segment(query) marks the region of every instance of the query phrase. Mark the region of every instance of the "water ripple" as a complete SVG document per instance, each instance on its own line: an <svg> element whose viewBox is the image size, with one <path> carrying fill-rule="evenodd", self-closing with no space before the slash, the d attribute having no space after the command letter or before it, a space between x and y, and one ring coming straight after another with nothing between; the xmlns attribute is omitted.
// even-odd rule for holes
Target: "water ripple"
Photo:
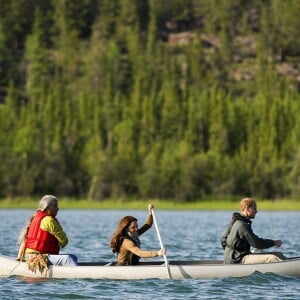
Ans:
<svg viewBox="0 0 300 300"><path fill-rule="evenodd" d="M23 299L37 300L44 299L121 299L137 300L150 299L162 299L166 300L189 299L242 299L247 297L247 300L270 299L283 299L288 300L299 299L300 293L300 279L272 274L262 274L257 272L251 276L240 278L230 278L203 280L190 279L178 280L160 280L156 279L131 281L119 280L29 280L16 277L6 278L0 278L0 300ZM156 214L162 239L167 250L168 260L187 259L222 259L223 251L220 245L219 238L228 222L231 214L227 212L193 211L163 211ZM70 241L65 252L76 253L81 261L111 260L115 258L108 246L110 237L120 217L126 214L132 214L138 218L141 225L146 217L146 211L85 211L63 210L59 214L59 219L69 236ZM300 254L299 234L294 230L298 225L300 218L300 212L262 212L253 223L254 231L260 236L284 239L282 250L287 256L296 256ZM16 243L19 231L32 212L28 210L0 210L0 248L2 254L16 256L17 252ZM141 237L142 247L146 249L159 249L159 244L155 230L151 230Z"/></svg>

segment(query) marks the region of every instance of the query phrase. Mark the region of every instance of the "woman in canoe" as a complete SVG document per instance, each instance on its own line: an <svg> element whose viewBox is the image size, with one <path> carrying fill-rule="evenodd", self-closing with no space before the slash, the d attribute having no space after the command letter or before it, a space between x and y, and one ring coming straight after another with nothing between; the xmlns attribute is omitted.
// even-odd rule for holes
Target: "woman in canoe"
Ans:
<svg viewBox="0 0 300 300"><path fill-rule="evenodd" d="M138 226L137 219L132 216L126 216L122 218L119 222L118 226L111 240L110 245L111 248L114 253L117 253L117 265L139 265L139 258L148 258L165 255L166 251L165 249L147 251L140 249L140 241L139 236L152 227L153 221L152 210L154 207L151 203L148 207L148 216L144 225L139 229Z"/></svg>
<svg viewBox="0 0 300 300"><path fill-rule="evenodd" d="M65 254L63 255L59 253L60 248L66 246L68 242L68 238L60 224L56 218L59 209L58 206L58 200L55 196L49 195L45 195L40 199L39 207L22 230L19 238L20 248L18 256L18 260L22 260L24 257L30 269L34 271L38 268L39 269L47 268L48 264L56 265L73 266L77 265L77 258L75 255Z"/></svg>
<svg viewBox="0 0 300 300"><path fill-rule="evenodd" d="M277 262L286 258L280 252L260 253L251 253L250 248L251 247L259 249L266 249L274 246L279 247L283 244L281 240L274 240L261 238L253 233L251 225L252 221L250 220L255 218L257 211L257 207L255 199L251 198L243 198L240 202L240 213L233 213L231 221L221 238L221 243L224 250L224 263L240 263L244 264L265 263Z"/></svg>

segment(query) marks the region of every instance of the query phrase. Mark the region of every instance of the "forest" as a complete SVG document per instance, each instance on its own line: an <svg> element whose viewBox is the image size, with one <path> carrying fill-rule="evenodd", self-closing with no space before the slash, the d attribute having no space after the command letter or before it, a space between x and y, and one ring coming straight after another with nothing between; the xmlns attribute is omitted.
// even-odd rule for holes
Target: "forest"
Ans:
<svg viewBox="0 0 300 300"><path fill-rule="evenodd" d="M237 196L252 196L267 199L300 198L300 37L300 1L294 0L106 0L0 0L0 198L11 198L47 194L100 201L107 198L170 199L178 202L197 201L208 198L221 199Z"/></svg>

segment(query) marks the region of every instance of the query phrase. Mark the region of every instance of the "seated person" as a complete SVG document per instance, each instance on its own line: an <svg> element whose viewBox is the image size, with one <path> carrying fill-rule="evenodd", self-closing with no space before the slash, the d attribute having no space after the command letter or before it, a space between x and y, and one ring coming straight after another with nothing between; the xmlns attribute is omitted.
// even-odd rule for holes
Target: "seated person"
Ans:
<svg viewBox="0 0 300 300"><path fill-rule="evenodd" d="M112 251L117 253L117 265L139 265L139 258L148 258L165 255L166 251L165 249L147 251L140 249L140 241L139 236L152 227L153 221L152 211L153 205L149 204L148 209L149 213L145 224L139 229L138 226L137 219L131 216L126 216L122 218L119 222L118 226L111 240L110 244Z"/></svg>
<svg viewBox="0 0 300 300"><path fill-rule="evenodd" d="M286 258L279 252L265 253L251 253L250 248L251 246L258 249L264 249L275 246L279 247L283 244L281 240L262 239L253 233L251 225L251 219L254 219L257 212L256 200L252 198L243 198L240 203L240 213L233 213L232 219L229 225L221 237L221 243L224 250L224 262L228 264L237 263L247 264L262 263L268 263L281 261Z"/></svg>
<svg viewBox="0 0 300 300"><path fill-rule="evenodd" d="M18 260L22 260L24 256L30 269L34 271L36 266L42 266L47 267L48 264L64 266L77 266L77 256L70 254L59 254L60 248L66 246L68 242L68 238L60 224L56 218L57 213L59 209L58 206L58 200L55 196L49 195L45 195L40 199L39 207L22 230L19 240L20 244L20 248L18 256Z"/></svg>

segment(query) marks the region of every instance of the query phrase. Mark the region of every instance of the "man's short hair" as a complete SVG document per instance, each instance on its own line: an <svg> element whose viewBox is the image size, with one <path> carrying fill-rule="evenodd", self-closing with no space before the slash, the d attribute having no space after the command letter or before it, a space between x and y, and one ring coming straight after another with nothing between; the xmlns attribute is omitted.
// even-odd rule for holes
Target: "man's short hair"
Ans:
<svg viewBox="0 0 300 300"><path fill-rule="evenodd" d="M256 200L254 198L246 197L247 198L243 198L240 202L240 210L242 211L247 208L254 207L252 206L256 204Z"/></svg>

